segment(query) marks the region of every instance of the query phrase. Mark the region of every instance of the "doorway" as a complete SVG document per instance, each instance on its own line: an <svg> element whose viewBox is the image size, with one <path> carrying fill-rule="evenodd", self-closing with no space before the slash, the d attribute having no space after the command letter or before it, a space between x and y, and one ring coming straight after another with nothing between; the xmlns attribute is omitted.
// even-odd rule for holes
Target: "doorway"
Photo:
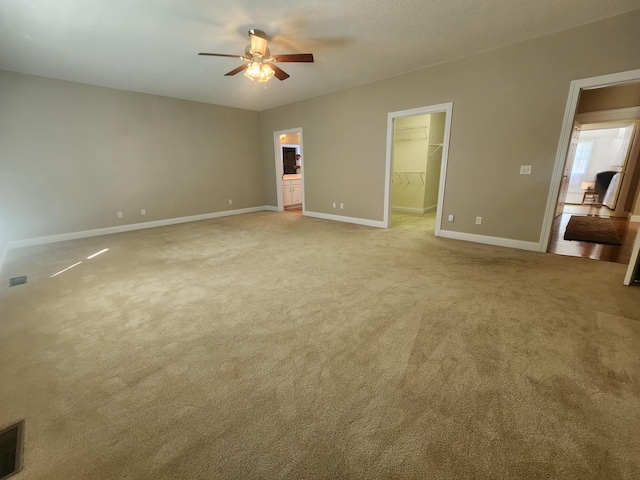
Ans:
<svg viewBox="0 0 640 480"><path fill-rule="evenodd" d="M399 227L422 230L440 236L447 161L453 103L436 105L389 113L387 125L387 152L384 223L386 228Z"/></svg>
<svg viewBox="0 0 640 480"><path fill-rule="evenodd" d="M627 175L635 169L637 161L637 148L636 142L638 121L627 120L622 122L600 123L585 123L575 122L571 145L566 161L558 202L556 216L561 213L582 212L586 213L595 212L600 216L624 217L626 198L622 198L622 185L629 183ZM635 194L634 189L626 193Z"/></svg>
<svg viewBox="0 0 640 480"><path fill-rule="evenodd" d="M572 82L557 154L541 239L542 250L550 253L602 260L626 264L630 262L636 234L640 226L633 214L635 209L640 207L640 136L638 132L640 117L640 70L636 70ZM577 236L575 227L588 223L587 228L600 224L615 233L610 239Z"/></svg>
<svg viewBox="0 0 640 480"><path fill-rule="evenodd" d="M303 156L302 128L274 131L274 147L277 200L277 210L305 215L305 199Z"/></svg>

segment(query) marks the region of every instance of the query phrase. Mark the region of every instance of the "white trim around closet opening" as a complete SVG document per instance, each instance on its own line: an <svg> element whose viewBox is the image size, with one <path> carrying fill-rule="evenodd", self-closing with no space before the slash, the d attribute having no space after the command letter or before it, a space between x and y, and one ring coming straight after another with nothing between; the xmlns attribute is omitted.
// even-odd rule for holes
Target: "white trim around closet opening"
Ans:
<svg viewBox="0 0 640 480"><path fill-rule="evenodd" d="M440 104L387 113L387 137L385 179L383 224L385 228L389 228L391 220L392 169L394 130L394 121L399 118L418 115L427 114L445 113L445 128L441 161L441 166L436 213L435 235L440 236L442 221L444 195L445 191L446 179L450 134L452 118L453 102Z"/></svg>

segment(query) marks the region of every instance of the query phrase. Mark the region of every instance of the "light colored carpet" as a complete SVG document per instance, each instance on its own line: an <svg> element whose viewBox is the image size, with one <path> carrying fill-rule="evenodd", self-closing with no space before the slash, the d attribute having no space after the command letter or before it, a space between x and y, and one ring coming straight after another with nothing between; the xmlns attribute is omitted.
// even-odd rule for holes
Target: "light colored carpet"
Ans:
<svg viewBox="0 0 640 480"><path fill-rule="evenodd" d="M623 287L624 265L487 246L432 237L433 218L395 214L392 229L382 230L303 217L289 213L265 212L68 242L14 251L4 271L0 291L0 427L25 418L25 469L16 479L417 479L638 478L640 462L640 288ZM28 284L8 288L9 276L28 275ZM81 260L82 264L50 279L51 275ZM86 257L104 248L110 251L88 261Z"/></svg>

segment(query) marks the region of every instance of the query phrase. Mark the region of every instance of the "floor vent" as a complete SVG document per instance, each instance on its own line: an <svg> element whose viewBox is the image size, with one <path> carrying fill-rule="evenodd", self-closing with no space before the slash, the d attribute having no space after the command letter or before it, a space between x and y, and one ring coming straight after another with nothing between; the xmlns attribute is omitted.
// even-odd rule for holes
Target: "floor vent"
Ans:
<svg viewBox="0 0 640 480"><path fill-rule="evenodd" d="M19 472L22 468L22 459L24 420L0 432L0 480L6 479Z"/></svg>
<svg viewBox="0 0 640 480"><path fill-rule="evenodd" d="M19 285L26 284L27 282L27 276L22 276L18 277L15 277L10 279L10 287ZM0 479L2 478L1 476Z"/></svg>

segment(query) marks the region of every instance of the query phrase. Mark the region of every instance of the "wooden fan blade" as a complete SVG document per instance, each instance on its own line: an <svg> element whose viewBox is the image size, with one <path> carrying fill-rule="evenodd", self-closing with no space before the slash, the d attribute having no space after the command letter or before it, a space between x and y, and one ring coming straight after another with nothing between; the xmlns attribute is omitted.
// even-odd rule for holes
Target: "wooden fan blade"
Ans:
<svg viewBox="0 0 640 480"><path fill-rule="evenodd" d="M273 55L277 62L306 62L310 63L314 62L313 54L309 53L304 54L291 54Z"/></svg>
<svg viewBox="0 0 640 480"><path fill-rule="evenodd" d="M274 72L275 77L282 81L290 77L290 75L285 72L274 64L273 63L269 63L267 64Z"/></svg>
<svg viewBox="0 0 640 480"><path fill-rule="evenodd" d="M225 74L225 76L232 76L237 74L246 69L249 66L246 64L242 64L242 65L231 71Z"/></svg>
<svg viewBox="0 0 640 480"><path fill-rule="evenodd" d="M244 58L238 55L224 54L210 53L206 53L200 52L202 53L198 53L198 55L205 56L213 56L222 57L239 58L241 59Z"/></svg>

